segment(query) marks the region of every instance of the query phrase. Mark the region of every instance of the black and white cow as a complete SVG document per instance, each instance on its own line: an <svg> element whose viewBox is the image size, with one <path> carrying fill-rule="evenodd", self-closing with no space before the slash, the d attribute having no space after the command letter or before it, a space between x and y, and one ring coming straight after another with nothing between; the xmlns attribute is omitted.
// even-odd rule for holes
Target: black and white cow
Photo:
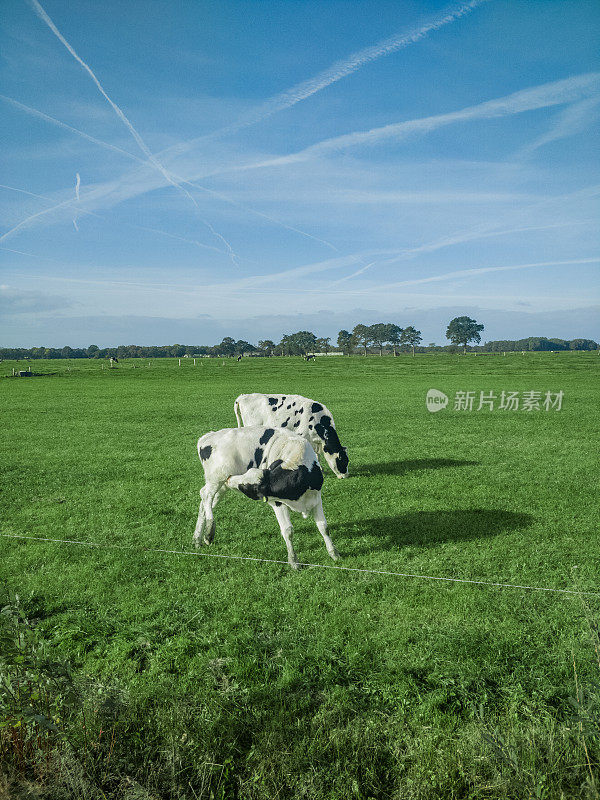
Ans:
<svg viewBox="0 0 600 800"><path fill-rule="evenodd" d="M250 425L271 425L283 428L300 435L307 439L318 454L323 454L328 464L338 478L347 477L349 462L346 449L341 445L331 413L323 404L299 395L289 395L253 393L240 395L234 402L234 409L239 427Z"/></svg>
<svg viewBox="0 0 600 800"><path fill-rule="evenodd" d="M241 428L233 428L207 433L199 439L197 447L205 475L205 484L200 493L201 501L194 537L197 548L202 540L206 544L212 544L215 532L213 510L227 488L236 490L254 500L261 500L272 506L286 544L289 564L296 569L300 566L292 545L293 528L290 517L290 510L302 513L304 517L312 516L324 540L328 553L335 561L340 557L327 532L327 523L322 509L321 491L323 474L314 450L304 438L273 427L253 426Z"/></svg>

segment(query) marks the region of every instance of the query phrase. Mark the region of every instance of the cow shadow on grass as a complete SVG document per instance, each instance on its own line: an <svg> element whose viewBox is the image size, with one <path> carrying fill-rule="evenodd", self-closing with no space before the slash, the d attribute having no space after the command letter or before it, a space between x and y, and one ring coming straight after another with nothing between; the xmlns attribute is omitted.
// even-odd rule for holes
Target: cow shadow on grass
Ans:
<svg viewBox="0 0 600 800"><path fill-rule="evenodd" d="M399 515L360 520L335 526L331 533L342 554L350 556L369 554L376 550L390 550L409 546L430 547L449 542L464 542L492 537L529 527L535 519L529 514L498 509L472 509L468 510L416 511Z"/></svg>
<svg viewBox="0 0 600 800"><path fill-rule="evenodd" d="M465 460L442 458L433 458L431 459L417 459L393 461L370 464L361 464L354 469L350 465L350 475L363 476L386 475L403 475L415 471L470 466L478 466L480 462Z"/></svg>

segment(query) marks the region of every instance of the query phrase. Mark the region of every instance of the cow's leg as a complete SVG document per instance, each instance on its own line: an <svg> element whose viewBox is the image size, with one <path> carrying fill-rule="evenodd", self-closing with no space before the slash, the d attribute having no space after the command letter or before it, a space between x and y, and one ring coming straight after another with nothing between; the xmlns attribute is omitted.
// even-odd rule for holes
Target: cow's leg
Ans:
<svg viewBox="0 0 600 800"><path fill-rule="evenodd" d="M240 408L239 409L239 405L236 400L234 404L234 410L236 417L237 422L237 426L238 428L243 427L243 421Z"/></svg>
<svg viewBox="0 0 600 800"><path fill-rule="evenodd" d="M324 451L324 447L325 443L319 436L315 435L314 437L310 438L310 443L319 459L320 465L323 466L323 464L328 465L327 458Z"/></svg>
<svg viewBox="0 0 600 800"><path fill-rule="evenodd" d="M213 508L217 501L220 493L221 486L213 484L206 484L200 492L201 500L198 518L193 538L196 547L200 546L201 539L206 544L211 544L214 538L215 530L215 526L213 514Z"/></svg>
<svg viewBox="0 0 600 800"><path fill-rule="evenodd" d="M224 484L220 486L220 487L213 497L212 506L213 510L215 508L222 496L226 490L227 486Z"/></svg>
<svg viewBox="0 0 600 800"><path fill-rule="evenodd" d="M198 516L196 525L193 537L195 547L198 548L200 545L203 529L204 529L205 521L204 499L201 494L201 499L200 503Z"/></svg>
<svg viewBox="0 0 600 800"><path fill-rule="evenodd" d="M208 545L212 544L215 533L215 525L213 512L218 502L222 496L226 488L225 484L215 484L205 487L206 491L205 507L206 521L206 527L203 539L204 544Z"/></svg>
<svg viewBox="0 0 600 800"><path fill-rule="evenodd" d="M314 520L322 536L329 554L334 561L340 560L340 556L327 531L327 522L323 511L321 498L312 510Z"/></svg>
<svg viewBox="0 0 600 800"><path fill-rule="evenodd" d="M282 504L276 506L273 502L272 507L280 527L281 533L286 544L289 565L295 569L299 569L299 563L293 547L292 541L293 527L291 521L289 508Z"/></svg>

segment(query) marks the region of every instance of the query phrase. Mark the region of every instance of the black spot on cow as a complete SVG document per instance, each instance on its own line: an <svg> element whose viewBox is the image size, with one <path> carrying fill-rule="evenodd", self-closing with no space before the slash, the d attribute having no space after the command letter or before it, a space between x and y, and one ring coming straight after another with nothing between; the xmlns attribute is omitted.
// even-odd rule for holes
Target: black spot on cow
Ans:
<svg viewBox="0 0 600 800"><path fill-rule="evenodd" d="M286 400L286 396L282 396L282 402Z"/></svg>
<svg viewBox="0 0 600 800"><path fill-rule="evenodd" d="M319 403L313 402L311 408L311 410L314 414L323 410L323 406Z"/></svg>
<svg viewBox="0 0 600 800"><path fill-rule="evenodd" d="M291 404L289 404L286 406L286 410L292 409L291 408Z"/></svg>
<svg viewBox="0 0 600 800"><path fill-rule="evenodd" d="M331 455L340 453L343 449L336 430L330 425L325 425L321 422L324 418L330 422L330 417L324 417L315 427L315 431L319 437L324 441L324 451Z"/></svg>
<svg viewBox="0 0 600 800"><path fill-rule="evenodd" d="M275 430L271 428L266 428L262 436L259 438L259 443L265 446L274 434Z"/></svg>
<svg viewBox="0 0 600 800"><path fill-rule="evenodd" d="M260 467L260 464L262 460L263 455L263 451L261 448L257 448L255 451L254 455L254 459L257 467Z"/></svg>
<svg viewBox="0 0 600 800"><path fill-rule="evenodd" d="M299 426L300 422L300 420L298 420L298 421L294 423L293 427L296 428Z"/></svg>
<svg viewBox="0 0 600 800"><path fill-rule="evenodd" d="M281 422L281 427L286 427L289 421L289 418L287 418L282 424Z"/></svg>
<svg viewBox="0 0 600 800"><path fill-rule="evenodd" d="M277 398L271 397L269 397L268 400L269 404L272 406L276 405L277 403Z"/></svg>
<svg viewBox="0 0 600 800"><path fill-rule="evenodd" d="M253 468L254 464L252 460L251 459L246 469L246 471L247 471Z"/></svg>
<svg viewBox="0 0 600 800"><path fill-rule="evenodd" d="M210 458L212 451L212 447L208 445L199 449L199 454L202 461L206 461Z"/></svg>
<svg viewBox="0 0 600 800"><path fill-rule="evenodd" d="M312 423L311 425L310 423L308 426L309 429L312 429L313 427Z"/></svg>
<svg viewBox="0 0 600 800"><path fill-rule="evenodd" d="M295 407L296 403L295 401L291 403L292 407Z"/></svg>
<svg viewBox="0 0 600 800"><path fill-rule="evenodd" d="M330 417L326 415L322 415L319 421L323 426L325 428L330 428L331 426L331 419Z"/></svg>
<svg viewBox="0 0 600 800"><path fill-rule="evenodd" d="M280 507L282 506L282 503L279 501L275 501L275 506Z"/></svg>
<svg viewBox="0 0 600 800"><path fill-rule="evenodd" d="M302 414L304 410L304 408L300 408L297 413Z"/></svg>
<svg viewBox="0 0 600 800"><path fill-rule="evenodd" d="M265 482L267 486L268 496L280 498L284 500L298 500L309 490L321 490L323 483L323 476L321 468L317 462L313 462L310 471L304 464L292 470L283 469L281 465L284 462L280 459L272 463L265 472Z"/></svg>

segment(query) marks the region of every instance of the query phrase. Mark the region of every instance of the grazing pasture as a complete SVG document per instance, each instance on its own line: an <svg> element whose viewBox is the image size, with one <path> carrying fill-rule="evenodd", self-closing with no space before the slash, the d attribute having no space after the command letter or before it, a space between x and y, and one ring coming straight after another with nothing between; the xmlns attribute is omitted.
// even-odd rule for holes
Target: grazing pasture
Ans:
<svg viewBox="0 0 600 800"><path fill-rule="evenodd" d="M2 533L76 540L102 545L98 548L0 538L0 575L5 601L17 594L32 640L44 641L49 658L69 660L80 695L57 712L46 767L30 768L12 748L19 735L5 712L0 770L14 777L7 796L114 798L398 798L598 798L600 750L599 598L308 567L296 573L285 564L152 552L151 548L190 552L203 475L195 444L202 433L236 425L232 401L243 392L296 392L328 405L350 459L350 477L340 481L326 468L322 504L344 567L600 592L598 521L598 354L589 353L502 355L294 359L192 360L124 360L111 369L97 361L36 361L31 368L47 377L2 378ZM214 545L199 552L286 561L285 547L269 507L228 491L219 505ZM454 392L478 391L564 391L561 411L454 411ZM333 567L313 521L293 515L298 560ZM429 414L424 398L431 387L451 397L447 409ZM0 375L24 366L4 361Z"/></svg>

